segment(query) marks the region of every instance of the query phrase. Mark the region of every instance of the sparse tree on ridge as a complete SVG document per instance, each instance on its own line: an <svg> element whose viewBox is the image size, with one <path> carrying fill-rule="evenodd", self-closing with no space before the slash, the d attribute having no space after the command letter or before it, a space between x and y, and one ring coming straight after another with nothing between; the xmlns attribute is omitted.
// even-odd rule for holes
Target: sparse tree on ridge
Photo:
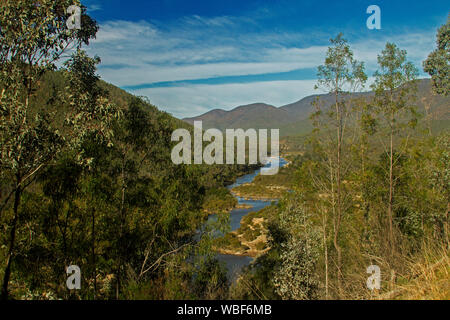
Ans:
<svg viewBox="0 0 450 320"><path fill-rule="evenodd" d="M415 80L418 72L412 63L407 61L407 52L398 48L394 43L387 43L384 50L378 57L379 70L375 74L375 83L371 86L375 94L374 100L372 105L378 125L378 134L382 134L380 140L382 144L389 163L387 175L388 192L387 199L387 210L388 240L391 250L394 250L395 244L393 215L394 213L395 184L397 179L394 175L394 171L405 151L408 145L408 141L407 136L404 141L397 141L401 137L408 127L415 127L418 117L415 106L415 97L416 85Z"/></svg>
<svg viewBox="0 0 450 320"><path fill-rule="evenodd" d="M335 39L331 39L331 45L327 52L324 65L318 67L318 81L316 87L330 93L333 97L333 104L322 106L320 101L315 102L316 110L312 117L315 130L320 136L316 140L326 159L324 161L326 174L315 178L316 184L328 198L332 216L333 230L333 244L336 251L337 259L338 288L341 289L342 273L342 250L340 244L341 225L348 206L348 197L345 192L343 182L348 171L348 164L344 153L350 144L349 137L350 132L349 125L352 108L352 94L361 90L367 79L364 69L364 64L354 59L353 54L347 41L340 33Z"/></svg>

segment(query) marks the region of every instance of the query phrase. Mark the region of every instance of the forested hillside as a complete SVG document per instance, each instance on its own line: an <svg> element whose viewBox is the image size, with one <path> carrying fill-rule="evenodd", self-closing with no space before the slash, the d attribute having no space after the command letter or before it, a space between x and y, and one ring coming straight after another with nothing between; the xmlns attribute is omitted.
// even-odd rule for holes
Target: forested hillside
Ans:
<svg viewBox="0 0 450 320"><path fill-rule="evenodd" d="M233 206L234 198L227 199L225 185L250 169L244 166L223 165L219 166L176 166L170 161L171 134L176 128L189 126L165 113L141 98L133 96L116 87L99 80L96 85L123 114L114 124L112 143L110 147L92 138L83 143L84 157L91 159L88 166L78 163L73 151L63 150L35 176L28 188L23 191L17 233L14 264L10 287L13 298L46 298L71 297L65 287L66 265L82 265L83 279L82 290L76 294L82 298L138 297L140 285L155 283L142 298L208 297L206 289L191 283L200 266L212 268L214 261L212 255L207 262L189 264L183 259L195 255L201 244L208 253L207 243L195 243L192 238L207 216L206 211L220 211ZM44 110L66 110L65 104L57 98L66 86L64 74L60 72L49 72L44 75L32 97L31 113L38 107ZM13 188L8 171L2 171L1 190L2 206L2 256L5 258L12 211L11 201L4 202ZM182 269L175 274L167 268L167 263ZM217 264L217 272L203 275L216 278L221 272ZM224 281L213 285L225 285Z"/></svg>
<svg viewBox="0 0 450 320"><path fill-rule="evenodd" d="M224 212L236 203L224 186L251 168L244 166L174 165L171 160L171 134L177 128L190 126L158 109L143 98L133 96L114 86L101 81L95 71L100 58L90 58L82 50L74 50L71 56L58 71L51 61L57 61L62 56L61 44L70 41L78 45L87 44L97 29L96 23L84 13L83 20L92 34L65 30L65 19L58 8L67 6L70 1L49 2L37 8L26 1L2 3L0 73L1 110L0 127L1 166L0 181L0 276L2 280L2 297L16 299L73 299L147 298L152 299L187 298L218 298L226 291L226 279L210 248L210 230L202 228L209 211ZM82 276L81 290L69 291L66 285L68 265L79 265ZM16 15L21 12L31 21L29 27L18 33ZM55 28L43 34L33 32L39 26L44 27L48 21L54 21ZM226 228L226 223L218 224L216 228ZM27 47L23 46L24 38L28 39Z"/></svg>

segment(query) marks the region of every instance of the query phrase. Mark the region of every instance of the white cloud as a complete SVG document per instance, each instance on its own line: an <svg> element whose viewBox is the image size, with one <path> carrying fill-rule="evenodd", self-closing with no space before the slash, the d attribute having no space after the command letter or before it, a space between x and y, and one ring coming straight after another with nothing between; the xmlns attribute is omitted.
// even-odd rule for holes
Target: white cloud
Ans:
<svg viewBox="0 0 450 320"><path fill-rule="evenodd" d="M314 64L300 62L275 62L245 63L218 63L183 66L166 66L146 65L136 68L126 68L118 70L110 69L104 69L101 73L104 79L120 86L131 86L146 83L150 83L164 81L171 81L200 79L223 76L244 75L250 75L291 71L296 69L314 67Z"/></svg>
<svg viewBox="0 0 450 320"><path fill-rule="evenodd" d="M88 5L87 8L88 13L91 13L96 11L100 11L102 10L102 6L98 4L90 4L92 5Z"/></svg>
<svg viewBox="0 0 450 320"><path fill-rule="evenodd" d="M190 25L199 26L227 27L235 25L240 19L235 17L225 16L221 16L209 18L203 17L197 15L193 15L193 16L184 17L183 22L190 24Z"/></svg>
<svg viewBox="0 0 450 320"><path fill-rule="evenodd" d="M93 48L94 47L99 44L99 49L103 49L102 44L116 45L123 42L130 43L141 38L145 38L150 39L156 36L157 30L154 26L149 23L145 21L134 22L119 20L114 21L110 21L102 25L96 36L96 39L92 43Z"/></svg>
<svg viewBox="0 0 450 320"><path fill-rule="evenodd" d="M230 17L226 16L209 18L189 16L173 24L160 26L154 21L150 22L110 21L102 24L96 39L88 49L91 55L98 54L102 59L102 66L99 72L103 79L121 87L159 82L201 79L225 76L250 75L285 72L305 68L314 68L323 63L328 44L329 35L311 32L307 34L269 32L264 34L247 32L245 27L256 23L248 18ZM277 81L236 84L206 85L187 85L180 87L154 88L138 90L133 92L142 95L147 95L154 104L178 117L194 116L217 107L228 109L239 105L257 102L264 102L278 106L296 101L305 96L314 93L313 88L314 81ZM364 61L370 77L377 66L377 56L385 46L386 41L395 42L400 48L408 50L408 58L420 68L422 62L433 48L435 39L435 29L422 32L409 32L393 34L378 33L371 38L363 38L350 43L357 59ZM314 37L323 39L323 45L308 46L304 44ZM316 39L313 43L322 43Z"/></svg>
<svg viewBox="0 0 450 320"><path fill-rule="evenodd" d="M227 33L219 32L215 35L216 25L221 26L229 22L230 18L213 19L205 20L194 15L195 20L213 26L209 28L196 28L191 32L192 23L175 30L163 30L148 22L111 21L102 25L97 35L97 39L93 41L89 49L90 53L99 55L102 59L103 68L100 73L105 80L120 86L126 86L165 81L187 80L234 75L249 75L289 71L302 68L311 68L317 66L323 59L325 47L295 48L287 48L279 43L295 37L295 35L259 34L245 34L236 38L230 38Z"/></svg>

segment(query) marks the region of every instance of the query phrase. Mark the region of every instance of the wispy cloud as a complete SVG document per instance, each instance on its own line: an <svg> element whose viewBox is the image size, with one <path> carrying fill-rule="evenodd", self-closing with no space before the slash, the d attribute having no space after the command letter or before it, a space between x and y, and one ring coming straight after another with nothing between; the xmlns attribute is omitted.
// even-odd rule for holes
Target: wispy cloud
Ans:
<svg viewBox="0 0 450 320"><path fill-rule="evenodd" d="M102 10L102 6L98 4L91 4L87 6L87 9L88 13L97 12L95 11L100 11Z"/></svg>
<svg viewBox="0 0 450 320"><path fill-rule="evenodd" d="M188 80L228 76L261 74L283 72L306 68L312 68L318 65L323 59L325 47L316 46L301 48L289 47L288 43L294 42L295 34L244 34L236 38L231 38L227 32L215 32L214 29L221 29L224 23L221 19L221 23L213 22L214 27L206 29L193 28L191 23L174 29L164 30L146 21L133 22L125 21L111 21L102 25L97 37L90 48L91 52L101 56L103 63L101 73L104 78L120 86L130 86L155 82ZM212 23L210 18L206 23ZM302 38L302 34L297 37Z"/></svg>
<svg viewBox="0 0 450 320"><path fill-rule="evenodd" d="M103 79L137 94L146 95L157 105L179 117L193 116L216 107L227 108L258 101L278 105L293 102L307 95L314 93L311 77L314 68L323 63L329 38L335 36L318 29L304 33L271 31L257 32L258 21L247 17L223 16L208 18L196 15L183 18L171 23L161 24L157 21L108 21L102 24L96 39L89 49L91 54L98 54L103 60L99 71ZM408 51L408 57L419 67L434 46L435 30L426 30L418 32L398 33L379 32L370 37L352 37L351 44L357 58L366 62L369 77L376 68L377 57L387 41L392 41ZM298 79L300 74L306 74L305 78Z"/></svg>

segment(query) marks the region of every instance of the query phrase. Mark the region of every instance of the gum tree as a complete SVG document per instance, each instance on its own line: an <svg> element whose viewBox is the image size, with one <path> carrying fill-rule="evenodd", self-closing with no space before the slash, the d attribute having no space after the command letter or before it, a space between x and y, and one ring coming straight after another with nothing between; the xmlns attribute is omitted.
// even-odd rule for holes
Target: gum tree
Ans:
<svg viewBox="0 0 450 320"><path fill-rule="evenodd" d="M98 28L96 22L86 15L86 10L78 0L41 0L37 1L19 0L7 0L0 3L1 16L0 23L0 164L2 178L11 182L2 200L0 211L2 215L11 212L6 210L12 201L12 218L8 225L9 235L1 294L2 299L8 299L8 288L15 251L16 231L20 223L20 205L22 196L27 187L33 183L38 173L55 159L63 148L70 147L77 151L78 159L84 163L89 163L89 159L84 159L80 148L84 137L95 135L108 140L111 134L109 124L116 111L105 97L93 91L92 81L99 80L92 75L97 60L89 58L79 49L96 35ZM55 65L65 54L76 49L66 66L65 74L69 85L61 98L64 103L62 109L48 110L45 106L33 103L40 80L45 73L56 69ZM65 12L70 5L81 6L81 29L69 29L66 23L70 15Z"/></svg>
<svg viewBox="0 0 450 320"><path fill-rule="evenodd" d="M446 24L440 27L437 34L437 47L428 57L423 63L424 71L430 74L432 78L433 89L438 94L446 96L449 94L450 90L450 16L449 16Z"/></svg>
<svg viewBox="0 0 450 320"><path fill-rule="evenodd" d="M417 70L412 63L407 61L407 52L398 48L394 43L387 43L384 49L378 57L379 70L375 74L375 83L371 86L375 94L374 100L372 106L374 112L376 116L377 130L381 136L380 139L384 147L384 151L388 162L387 182L388 186L387 207L388 242L392 251L395 243L394 234L393 218L396 178L394 172L404 154L408 144L408 139L400 140L402 133L407 131L407 127L414 127L417 122L417 115L414 104L415 98Z"/></svg>
<svg viewBox="0 0 450 320"><path fill-rule="evenodd" d="M335 39L331 39L331 45L328 49L324 65L318 66L318 80L316 88L327 92L333 98L329 101L315 101L316 112L311 116L315 128L317 148L324 158L322 164L326 167L318 170L322 172L314 177L315 184L327 198L332 213L333 231L333 244L336 251L337 259L338 288L341 289L342 265L342 250L339 242L343 217L348 208L348 197L345 193L343 182L348 172L349 164L344 158L344 153L351 144L349 125L354 98L352 94L361 90L367 79L364 69L364 64L354 59L352 50L347 42L340 33Z"/></svg>
<svg viewBox="0 0 450 320"><path fill-rule="evenodd" d="M312 214L309 212L304 203L288 199L278 218L278 225L279 231L286 237L285 241L279 244L280 256L280 262L274 270L274 274L272 282L276 292L282 299L305 300L317 299L319 284L315 271L318 261L320 237L318 232L312 223Z"/></svg>

